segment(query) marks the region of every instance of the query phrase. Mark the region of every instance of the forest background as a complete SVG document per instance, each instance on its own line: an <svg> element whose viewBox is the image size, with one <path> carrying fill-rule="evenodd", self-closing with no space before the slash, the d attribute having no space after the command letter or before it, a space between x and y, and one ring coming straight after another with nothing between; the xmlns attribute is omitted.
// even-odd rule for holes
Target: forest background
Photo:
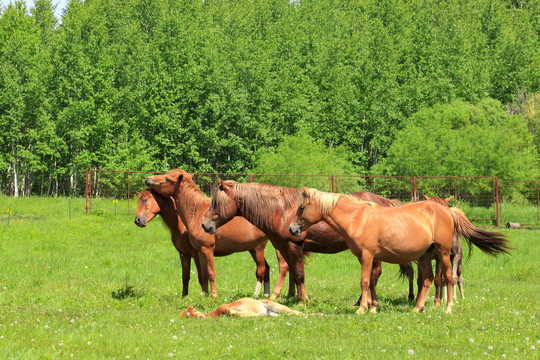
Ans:
<svg viewBox="0 0 540 360"><path fill-rule="evenodd" d="M0 8L0 192L12 195L83 195L85 169L162 171L177 167L196 172L497 176L505 180L537 180L540 175L540 0L442 0L438 1L252 0L100 0L70 0L58 20L54 15L54 0L37 0L31 9L21 0Z"/></svg>

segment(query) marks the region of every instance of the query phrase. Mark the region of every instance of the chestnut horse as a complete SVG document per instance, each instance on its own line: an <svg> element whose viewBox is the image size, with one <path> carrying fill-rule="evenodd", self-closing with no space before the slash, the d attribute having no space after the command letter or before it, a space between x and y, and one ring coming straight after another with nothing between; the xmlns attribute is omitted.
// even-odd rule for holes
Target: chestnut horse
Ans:
<svg viewBox="0 0 540 360"><path fill-rule="evenodd" d="M214 235L204 232L200 225L203 214L210 205L210 200L199 188L193 180L192 175L180 169L175 169L164 175L149 176L145 182L148 187L165 196L170 196L174 199L177 213L187 228L190 244L196 250L201 266L203 280L202 289L208 294L208 281L210 282L211 296L217 298L216 276L214 262L214 256L222 256L241 251L249 251L257 264L257 279L264 279L264 294L269 296L269 266L264 258L264 249L267 243L267 239L264 233L242 218L236 218ZM261 283L257 283L256 296L260 291Z"/></svg>
<svg viewBox="0 0 540 360"><path fill-rule="evenodd" d="M180 255L182 270L182 283L183 285L182 296L187 296L188 292L190 276L191 258L195 260L200 286L203 282L201 275L199 259L195 250L190 244L187 230L177 214L175 206L171 197L164 196L150 189L147 189L138 194L138 205L135 217L135 224L140 227L145 227L156 215L160 215L170 231L172 243Z"/></svg>
<svg viewBox="0 0 540 360"><path fill-rule="evenodd" d="M365 202L348 195L321 192L315 189L304 188L301 195L295 219L291 222L289 230L295 236L302 236L302 232L313 224L322 220L329 224L334 230L344 237L350 249L359 260L362 267L361 285L362 291L362 299L358 313L364 313L368 306L367 296L370 289L372 299L370 312L376 312L378 303L374 285L370 280L373 259L400 264L413 261L417 261L422 279L422 287L419 291L416 305L413 311L418 312L423 310L433 277L431 260L434 256L442 262L442 271L448 286L447 290L448 302L446 312L451 314L453 307L451 294L452 272L450 264L450 255L454 231L479 248L484 252L491 255L506 253L512 248L508 246L508 241L504 235L483 230L473 226L459 208L450 208L431 201L410 203L400 207L388 208L381 207L372 202Z"/></svg>
<svg viewBox="0 0 540 360"><path fill-rule="evenodd" d="M225 181L221 180L212 199L212 204L202 219L202 226L208 233L213 233L230 220L237 216L242 216L254 225L263 230L274 246L284 257L289 267L291 276L290 285L298 287L298 296L300 301L309 301L304 282L304 252L331 253L337 253L348 249L345 240L323 222L315 224L302 234L301 238L296 238L289 233L289 225L295 215L298 198L302 190L257 183L239 183L231 180ZM360 192L353 196L375 202L383 206L393 206L390 200L369 192ZM380 262L376 261L374 268L374 282L376 282L380 274ZM289 290L289 295L294 295L294 288ZM275 289L273 296L279 295Z"/></svg>

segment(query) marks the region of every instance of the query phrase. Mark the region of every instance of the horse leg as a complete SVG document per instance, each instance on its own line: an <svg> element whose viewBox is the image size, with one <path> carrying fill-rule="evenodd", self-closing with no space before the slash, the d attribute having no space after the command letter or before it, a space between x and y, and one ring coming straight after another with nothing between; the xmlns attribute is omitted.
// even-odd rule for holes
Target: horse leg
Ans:
<svg viewBox="0 0 540 360"><path fill-rule="evenodd" d="M201 263L201 270L204 270L206 277L207 281L204 282L203 286L203 291L208 292L208 282L210 282L210 287L211 295L212 299L217 297L217 289L215 279L216 278L214 260L214 247L205 247L203 246L199 248L199 252ZM204 288L206 286L206 291Z"/></svg>
<svg viewBox="0 0 540 360"><path fill-rule="evenodd" d="M182 274L182 282L183 288L182 293L182 297L184 297L188 295L190 277L191 257L180 252L179 251L180 262L181 260Z"/></svg>
<svg viewBox="0 0 540 360"><path fill-rule="evenodd" d="M434 302L436 307L440 306L441 300L441 296L442 288L441 290L442 272L442 267L441 261L437 258L435 258L436 268L435 266L436 270L434 281L435 287L435 297Z"/></svg>
<svg viewBox="0 0 540 360"><path fill-rule="evenodd" d="M462 298L464 298L463 288L462 269L462 260L463 254L461 245L459 237L455 232L453 238L451 258L452 264L452 271L453 269L452 277L454 289L453 292L453 299L455 300L457 299L457 295L456 291L458 286L459 286Z"/></svg>
<svg viewBox="0 0 540 360"><path fill-rule="evenodd" d="M290 273L292 269L292 274L297 287L299 301L302 302L302 301L309 302L309 298L305 286L304 259L303 249L303 245L288 241L288 253L290 271Z"/></svg>
<svg viewBox="0 0 540 360"><path fill-rule="evenodd" d="M196 267L198 278L199 283L201 287L202 290L203 288L204 281L203 270L201 269L201 265L198 252L197 254L196 252L195 255L193 258Z"/></svg>
<svg viewBox="0 0 540 360"><path fill-rule="evenodd" d="M424 308L431 284L433 280L433 271L431 262L432 256L431 252L427 252L418 259L418 267L419 277L418 282L422 284L419 288L418 293L417 299L417 303L412 312L421 312Z"/></svg>
<svg viewBox="0 0 540 360"><path fill-rule="evenodd" d="M252 257L257 265L256 270L256 276L257 282L254 294L255 297L259 297L265 277L267 274L267 267L268 265L264 257L264 246L259 245L254 249L248 251ZM267 288L267 282L265 282L265 288Z"/></svg>
<svg viewBox="0 0 540 360"><path fill-rule="evenodd" d="M282 287L289 269L288 265L285 259L282 255L277 249L276 251L276 255L278 260L279 268L279 272L278 279L272 294L271 299L274 299L280 296Z"/></svg>
<svg viewBox="0 0 540 360"><path fill-rule="evenodd" d="M447 286L447 307L445 311L447 313L451 313L453 309L452 290L452 269L450 259L450 251L441 251L442 271L445 277L444 281L446 282Z"/></svg>
<svg viewBox="0 0 540 360"><path fill-rule="evenodd" d="M372 273L371 271L372 276L371 281L372 282L376 285L380 276L382 272L382 262L378 260L373 260L372 269ZM361 294L354 306L359 306L361 302L362 297ZM371 303L372 295L371 293L368 299L368 307Z"/></svg>
<svg viewBox="0 0 540 360"><path fill-rule="evenodd" d="M377 311L378 304L378 300L375 289L377 281L376 281L372 271L370 282L370 287L369 285L371 298L370 313L376 313Z"/></svg>
<svg viewBox="0 0 540 360"><path fill-rule="evenodd" d="M462 299L465 299L463 285L462 265L461 259L459 259L458 270L458 283Z"/></svg>
<svg viewBox="0 0 540 360"><path fill-rule="evenodd" d="M368 296L370 296L367 291L370 291L370 281L372 276L371 272L373 264L373 255L366 251L362 251L361 254L355 254L359 260L361 264L362 269L361 276L361 289L362 289L360 306L356 313L359 314L363 314L368 307ZM372 300L372 306L374 306L376 312L376 306L379 304L375 304Z"/></svg>

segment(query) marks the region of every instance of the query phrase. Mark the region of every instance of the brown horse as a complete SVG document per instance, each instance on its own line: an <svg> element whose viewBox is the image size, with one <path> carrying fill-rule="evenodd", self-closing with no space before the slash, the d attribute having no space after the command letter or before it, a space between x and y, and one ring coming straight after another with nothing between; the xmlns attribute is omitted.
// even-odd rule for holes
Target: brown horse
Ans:
<svg viewBox="0 0 540 360"><path fill-rule="evenodd" d="M462 299L465 299L463 287L462 264L463 253L459 235L454 231L450 258L452 265L452 278L453 294L452 296L453 300L457 300L457 286L459 288ZM441 288L442 274L442 269L439 262L437 262L436 273L434 280L436 290L435 301L436 306L440 304L441 298L444 292L446 298L446 293L444 290L446 284ZM449 203L453 197L453 195L445 199L438 197L429 197L425 195L424 196L427 201L433 201L445 206L450 207Z"/></svg>
<svg viewBox="0 0 540 360"><path fill-rule="evenodd" d="M264 294L269 296L269 266L264 257L264 251L267 241L264 233L242 218L236 218L214 235L204 232L200 225L203 214L210 205L210 200L199 188L193 180L192 175L180 169L175 169L164 175L156 175L148 177L145 182L148 187L165 196L170 196L174 199L177 213L187 228L190 244L196 251L201 264L201 271L203 275L203 291L208 292L208 281L210 282L211 296L217 298L216 276L214 262L214 256L223 256L242 251L249 251L257 265L257 277L258 281L256 295L260 292L261 282L264 278Z"/></svg>
<svg viewBox="0 0 540 360"><path fill-rule="evenodd" d="M303 188L296 216L289 229L294 236L301 236L303 231L321 220L326 222L345 239L350 249L359 260L362 267L361 285L362 289L362 300L358 313L364 313L368 306L367 300L368 288L371 292L372 300L370 311L375 313L378 303L374 285L370 280L373 259L400 264L417 260L422 278L422 287L418 295L414 312L421 311L424 307L433 276L431 261L433 256L441 261L443 274L448 285L447 294L449 300L446 311L451 314L453 307L451 292L452 270L450 264L450 253L454 231L471 243L490 255L496 255L500 253L507 253L510 248L504 235L485 231L472 225L462 211L456 208L451 208L429 201L408 204L401 207L385 208L370 202L361 201L349 195L327 193L312 189Z"/></svg>
<svg viewBox="0 0 540 360"><path fill-rule="evenodd" d="M298 198L301 193L300 189L289 188L257 183L241 183L221 180L212 199L212 205L203 217L202 225L206 232L212 233L236 216L242 216L259 228L266 234L274 246L284 257L289 267L292 279L290 285L297 285L299 301L309 301L304 282L304 252L335 253L348 249L346 241L326 224L322 222L313 225L298 239L290 234L289 225L295 215ZM354 193L356 197L375 202L383 206L392 206L390 200L369 192ZM374 269L374 282L376 282L380 274L380 262L376 261ZM289 290L289 295L294 295L294 291ZM275 290L273 296L279 295Z"/></svg>
<svg viewBox="0 0 540 360"><path fill-rule="evenodd" d="M147 189L138 194L138 205L135 217L135 224L140 227L145 227L156 215L160 215L170 231L172 243L180 255L182 270L182 283L183 285L182 296L187 296L188 292L190 276L191 258L193 258L196 265L199 281L202 287L202 280L200 268L200 263L196 251L190 244L187 230L177 214L174 202L171 197L164 196L150 189Z"/></svg>

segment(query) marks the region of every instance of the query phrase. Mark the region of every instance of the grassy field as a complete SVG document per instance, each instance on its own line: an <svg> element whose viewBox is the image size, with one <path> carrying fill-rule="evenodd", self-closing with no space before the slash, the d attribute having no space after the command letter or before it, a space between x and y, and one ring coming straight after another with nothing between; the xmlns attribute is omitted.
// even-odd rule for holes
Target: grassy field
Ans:
<svg viewBox="0 0 540 360"><path fill-rule="evenodd" d="M211 299L202 295L193 269L189 297L181 298L180 260L160 219L156 219L144 230L133 225L133 216L110 213L84 214L84 199L49 198L16 199L0 196L0 359L58 358L75 358L221 358L244 359L292 358L296 359L401 358L505 358L536 359L540 357L540 268L540 232L535 230L499 230L509 237L516 249L511 256L490 257L475 249L470 259L464 263L465 300L458 299L452 315L446 315L432 304L433 289L426 310L420 314L411 313L413 305L406 300L407 286L397 278L397 265L385 264L378 288L381 305L378 314L355 315L354 303L359 295L360 265L349 252L332 255L313 254L306 267L306 283L312 302L304 306L295 305L294 299L282 297L279 301L305 313L325 313L323 317L306 317L190 319L179 319L177 315L189 305L210 312L220 304L251 295L255 286L255 266L247 252L216 259L219 299ZM272 268L272 286L277 276L277 263L271 245L266 257Z"/></svg>

